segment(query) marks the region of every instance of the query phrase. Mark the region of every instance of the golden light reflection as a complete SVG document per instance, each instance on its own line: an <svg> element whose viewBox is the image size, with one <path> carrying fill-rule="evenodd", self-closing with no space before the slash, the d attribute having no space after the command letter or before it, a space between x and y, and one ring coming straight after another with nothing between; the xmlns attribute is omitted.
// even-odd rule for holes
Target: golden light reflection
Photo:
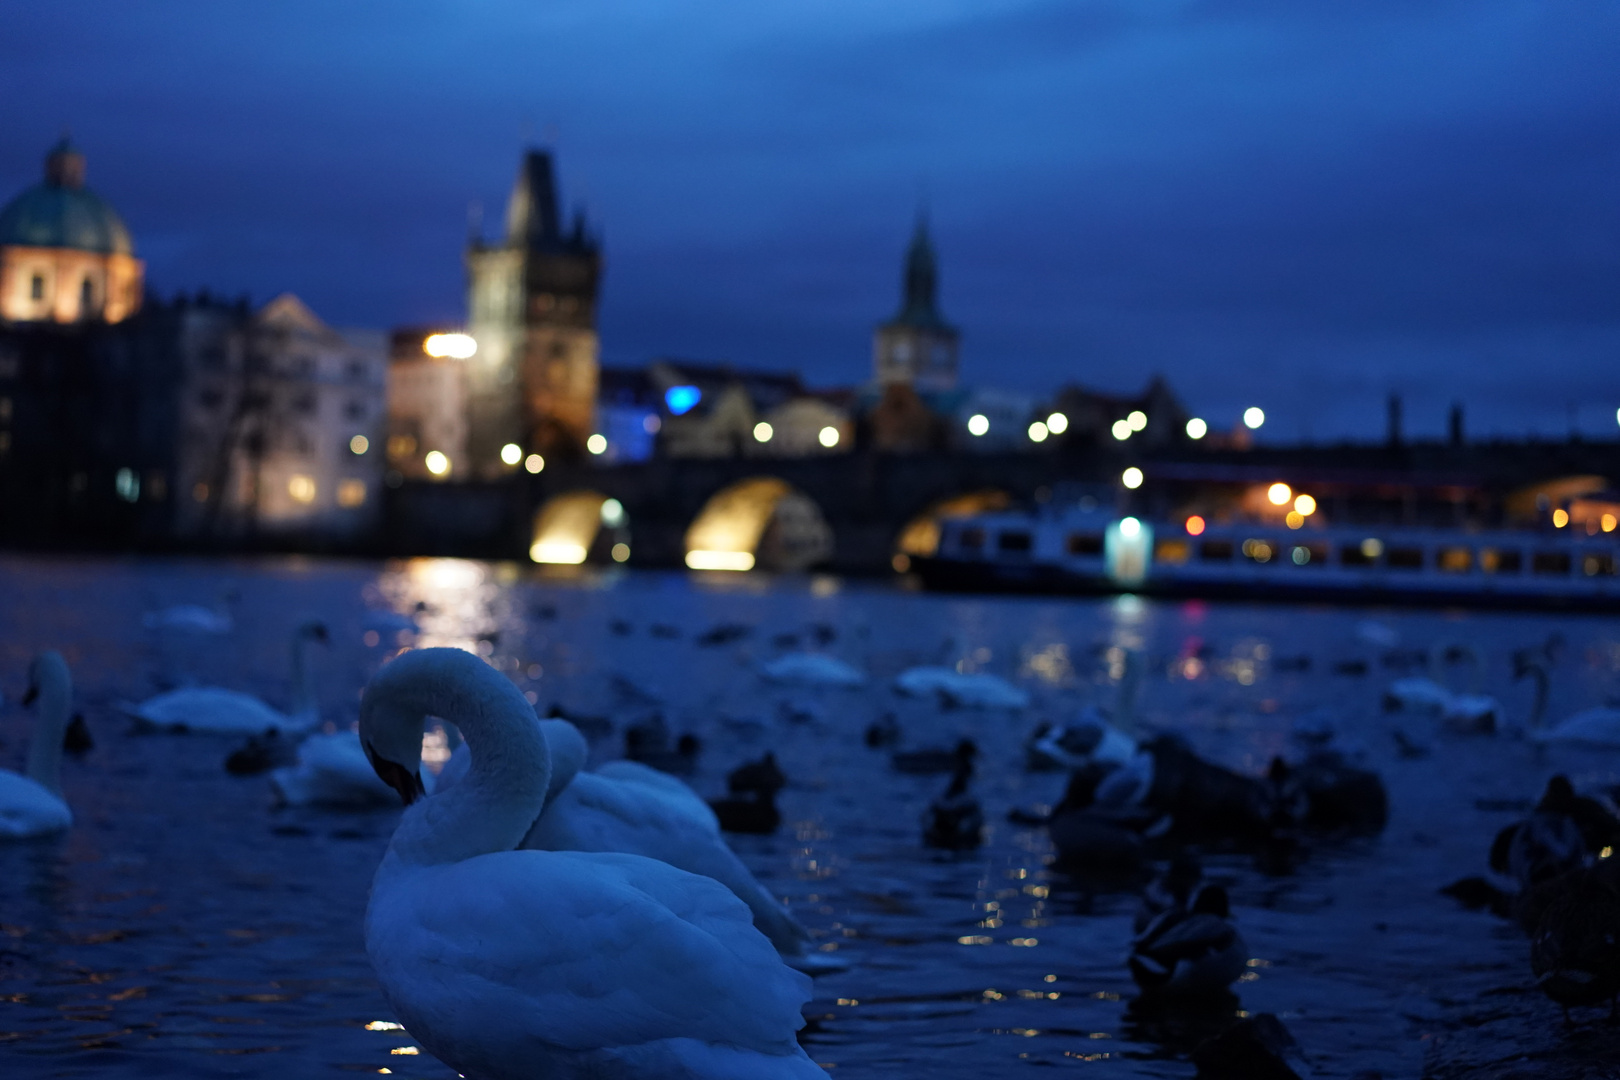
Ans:
<svg viewBox="0 0 1620 1080"><path fill-rule="evenodd" d="M603 508L610 501L600 493L589 491L577 491L557 495L548 500L536 515L533 528L530 557L536 563L563 565L577 565L585 562L589 551L603 523Z"/></svg>
<svg viewBox="0 0 1620 1080"><path fill-rule="evenodd" d="M685 560L687 566L692 569L701 570L746 571L753 569L755 562L755 556L749 552L736 552L701 550L692 550L687 553Z"/></svg>
<svg viewBox="0 0 1620 1080"><path fill-rule="evenodd" d="M743 571L758 565L780 570L803 570L831 556L833 536L817 505L786 482L776 477L753 477L732 484L711 496L685 534L686 564L693 569Z"/></svg>
<svg viewBox="0 0 1620 1080"><path fill-rule="evenodd" d="M371 1031L386 1031L403 1030L403 1025L394 1022L384 1021L373 1021L365 1024L365 1029Z"/></svg>
<svg viewBox="0 0 1620 1080"><path fill-rule="evenodd" d="M1287 504L1292 497L1292 491L1287 484L1279 482L1271 485L1267 491L1267 498L1272 505L1280 507Z"/></svg>
<svg viewBox="0 0 1620 1080"><path fill-rule="evenodd" d="M932 504L921 514L914 518L901 530L896 545L897 552L910 556L931 556L937 553L943 521L1007 508L1012 502L1007 492L996 490L984 490L951 497Z"/></svg>

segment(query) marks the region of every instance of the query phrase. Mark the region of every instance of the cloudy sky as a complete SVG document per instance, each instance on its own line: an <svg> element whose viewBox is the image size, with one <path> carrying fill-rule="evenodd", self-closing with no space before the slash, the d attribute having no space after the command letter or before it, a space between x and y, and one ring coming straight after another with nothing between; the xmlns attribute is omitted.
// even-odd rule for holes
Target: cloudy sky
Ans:
<svg viewBox="0 0 1620 1080"><path fill-rule="evenodd" d="M471 202L498 219L526 136L557 148L565 200L584 204L606 237L603 360L628 365L666 354L801 370L816 384L852 383L868 373L871 328L897 305L900 259L920 201L928 202L942 264L942 308L962 329L965 380L1042 392L1067 380L1128 392L1162 371L1192 407L1224 427L1249 403L1267 408L1271 439L1376 435L1388 392L1402 393L1412 430L1439 432L1452 399L1466 403L1472 433L1613 434L1620 397L1620 6L1598 0L714 0L352 0L346 3L54 2L9 6L0 38L0 199L36 181L43 152L65 127L89 156L90 183L122 211L158 291L296 292L332 324L376 327L463 315L462 250Z"/></svg>

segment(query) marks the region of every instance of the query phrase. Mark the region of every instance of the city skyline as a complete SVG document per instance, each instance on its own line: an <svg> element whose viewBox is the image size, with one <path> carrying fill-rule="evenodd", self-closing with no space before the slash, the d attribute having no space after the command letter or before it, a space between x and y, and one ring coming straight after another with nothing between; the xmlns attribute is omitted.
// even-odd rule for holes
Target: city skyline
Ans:
<svg viewBox="0 0 1620 1080"><path fill-rule="evenodd" d="M1271 439L1380 435L1386 393L1403 393L1409 432L1440 435L1453 398L1467 404L1470 434L1565 434L1571 413L1589 436L1614 432L1620 330L1620 218L1605 185L1619 145L1611 16L1513 3L1380 5L1334 14L1255 4L898 7L876 13L835 6L816 15L713 5L677 17L641 3L529 10L496 3L457 18L447 6L259 17L176 3L146 14L69 4L16 16L0 80L19 115L0 157L0 184L8 195L35 181L43 154L67 126L89 158L89 182L124 213L156 291L296 292L337 326L462 320L467 203L480 201L491 232L525 137L555 146L565 206L583 202L604 228L603 362L622 365L673 354L802 371L818 385L865 379L873 327L894 312L902 259L919 202L930 206L945 310L962 329L962 379L1043 391L1069 380L1132 393L1161 371L1197 411L1226 426L1251 402L1267 408Z"/></svg>

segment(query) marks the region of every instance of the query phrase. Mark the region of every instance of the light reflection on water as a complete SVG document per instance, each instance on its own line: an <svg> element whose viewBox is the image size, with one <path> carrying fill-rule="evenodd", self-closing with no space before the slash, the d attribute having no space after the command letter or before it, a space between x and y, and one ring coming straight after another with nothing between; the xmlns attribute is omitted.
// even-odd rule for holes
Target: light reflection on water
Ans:
<svg viewBox="0 0 1620 1080"><path fill-rule="evenodd" d="M1616 780L1613 760L1587 753L1529 761L1523 744L1442 741L1431 759L1395 758L1376 696L1391 675L1356 631L1366 614L1282 607L928 596L822 577L791 580L577 571L545 575L456 559L418 560L379 567L316 561L100 563L10 559L0 563L1 764L20 765L29 717L15 706L27 658L43 646L63 649L99 745L64 778L79 824L58 840L0 848L0 1051L11 1075L310 1076L334 1069L426 1077L452 1076L393 1025L365 961L359 928L370 878L397 815L272 808L266 782L223 774L224 745L205 739L127 736L110 704L143 697L177 674L287 700L284 642L293 625L313 614L332 627L334 648L315 657L324 719L351 724L363 681L404 644L456 646L484 654L538 702L625 722L660 702L673 730L699 733L707 746L694 786L712 795L732 765L774 747L794 782L782 798L789 824L778 836L737 838L740 855L852 969L818 980L806 1045L841 1075L987 1076L1020 1062L1108 1070L1114 1076L1187 1076L1189 1047L1239 1010L1279 1012L1326 1075L1419 1073L1423 1033L1443 1017L1442 1000L1525 982L1523 940L1434 896L1435 886L1478 869L1502 814L1477 810L1475 798L1527 798L1556 765L1587 785ZM1319 853L1291 877L1267 877L1237 855L1215 858L1256 959L1235 999L1200 1014L1142 1009L1123 965L1134 899L1052 871L1044 834L1005 823L1007 808L1055 801L1062 779L1023 772L1021 738L1041 719L1061 719L1088 701L1112 706L1130 649L1146 671L1137 706L1144 723L1183 729L1206 753L1255 772L1289 746L1288 727L1304 711L1327 706L1389 778L1395 815L1384 838ZM1488 658L1487 689L1523 715L1531 690L1507 678L1507 654L1559 627L1572 645L1553 685L1553 716L1605 699L1620 675L1620 637L1608 621L1412 612L1379 616L1407 647L1464 639ZM982 850L950 858L920 848L918 815L942 782L892 773L858 735L883 710L898 712L909 745L942 744L969 733L987 750L979 789L991 826ZM1036 702L1024 717L947 711L888 693L886 679L915 663L944 663L1021 680ZM870 689L819 693L770 687L750 672L784 634L812 645L818 623L837 635L827 648L875 676ZM212 640L142 630L140 613L163 603L209 603L233 589L237 633ZM709 648L694 639L723 622L755 626L751 636ZM1375 662L1366 679L1329 674L1344 659Z"/></svg>

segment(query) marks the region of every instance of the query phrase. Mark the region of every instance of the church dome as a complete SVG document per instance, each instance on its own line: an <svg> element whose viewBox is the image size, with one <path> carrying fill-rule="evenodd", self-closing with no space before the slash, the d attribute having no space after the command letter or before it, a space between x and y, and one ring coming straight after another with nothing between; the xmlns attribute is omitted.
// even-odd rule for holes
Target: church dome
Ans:
<svg viewBox="0 0 1620 1080"><path fill-rule="evenodd" d="M84 159L64 138L47 156L44 182L26 190L0 209L0 245L75 249L102 254L133 255L133 247L128 230L112 207L83 185Z"/></svg>

